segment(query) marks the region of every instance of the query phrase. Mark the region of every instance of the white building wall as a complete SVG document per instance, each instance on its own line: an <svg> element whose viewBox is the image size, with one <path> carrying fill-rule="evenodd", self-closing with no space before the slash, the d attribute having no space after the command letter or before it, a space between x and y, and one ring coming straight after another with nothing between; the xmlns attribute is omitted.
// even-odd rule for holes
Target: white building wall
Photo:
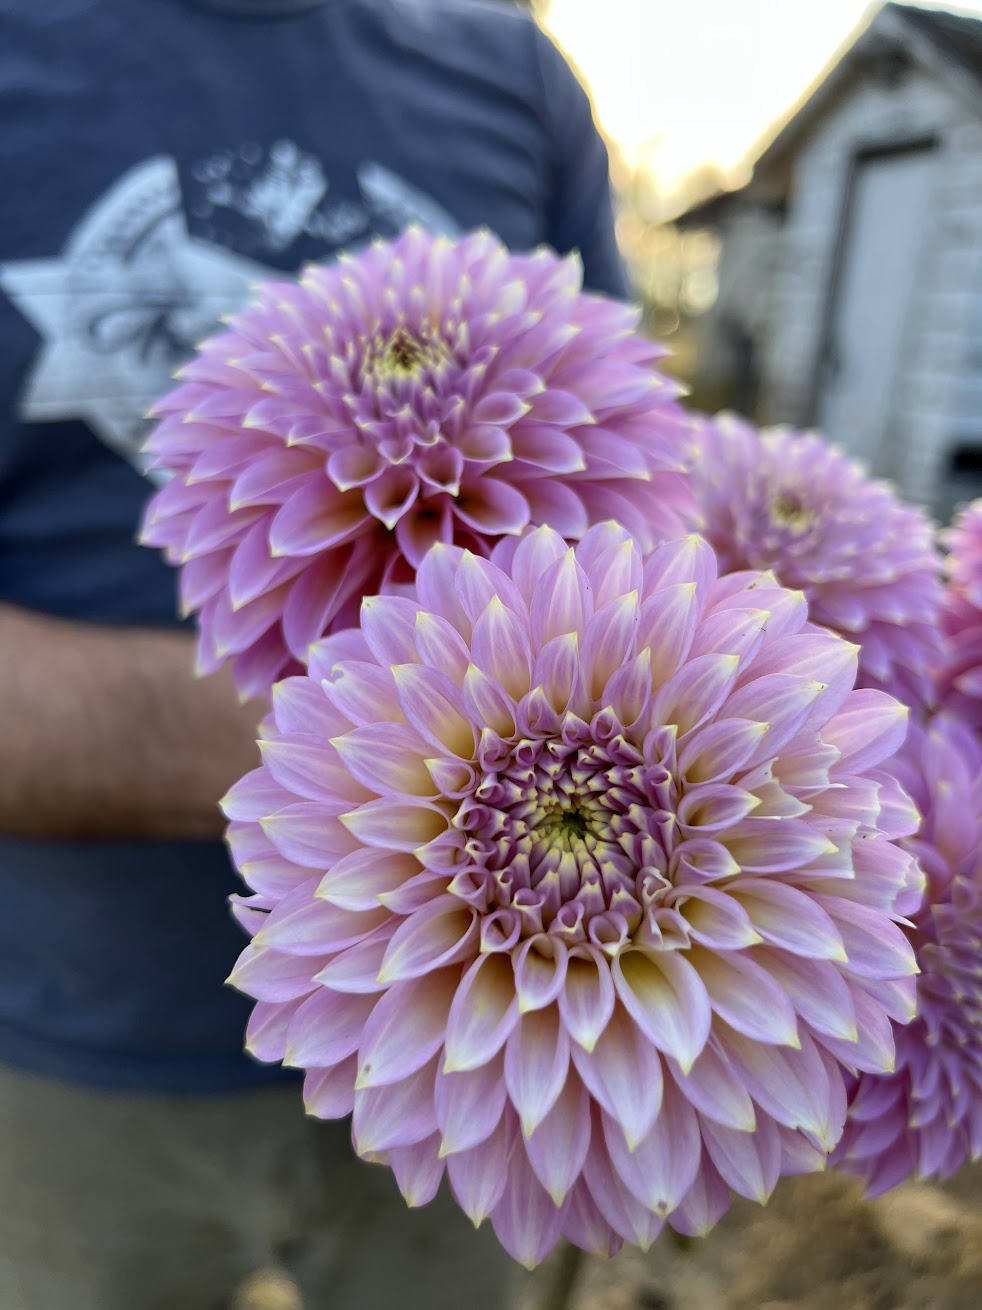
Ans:
<svg viewBox="0 0 982 1310"><path fill-rule="evenodd" d="M928 72L911 72L895 87L862 79L822 116L798 151L793 168L792 191L775 290L775 307L764 355L765 416L771 421L804 424L809 414L851 162L860 151L930 136L939 138L939 165L905 331L905 339L888 421L887 460L876 472L895 477L907 496L928 503L934 501L950 447L970 420L968 409L982 390L982 123L975 108ZM967 390L962 377L969 359L974 380Z"/></svg>

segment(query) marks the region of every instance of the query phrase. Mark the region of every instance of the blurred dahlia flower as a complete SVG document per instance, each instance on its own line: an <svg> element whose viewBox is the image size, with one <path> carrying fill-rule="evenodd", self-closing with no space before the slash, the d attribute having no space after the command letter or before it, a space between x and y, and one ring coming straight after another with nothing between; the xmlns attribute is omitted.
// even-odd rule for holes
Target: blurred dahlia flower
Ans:
<svg viewBox="0 0 982 1310"><path fill-rule="evenodd" d="M919 966L917 1019L896 1034L897 1070L891 1077L862 1074L852 1096L849 1121L836 1158L841 1167L866 1179L870 1195L879 1195L911 1175L948 1177L982 1153L982 746L973 732L951 715L936 716L925 729L913 724L908 741L889 768L911 795L924 818L917 836L902 844L918 858L927 876L927 893L909 932Z"/></svg>
<svg viewBox="0 0 982 1310"><path fill-rule="evenodd" d="M695 494L702 513L704 533L716 550L723 569L771 568L782 585L805 591L812 620L860 643L859 684L881 688L911 704L923 704L931 699L931 675L939 659L940 561L933 544L933 525L919 509L900 502L888 484L868 478L862 468L818 436L781 429L757 430L732 415L695 421L692 466Z"/></svg>
<svg viewBox="0 0 982 1310"><path fill-rule="evenodd" d="M944 707L977 729L982 728L982 500L978 500L964 509L943 539L949 551L946 562L949 585L946 590L942 621L948 641L941 679L941 700Z"/></svg>
<svg viewBox="0 0 982 1310"><path fill-rule="evenodd" d="M662 545L646 561L623 528L603 523L572 549L550 528L498 545L489 561L455 547L435 546L418 569L417 597L366 598L361 629L329 636L313 650L308 675L277 685L260 767L226 798L231 851L253 893L235 908L253 937L231 979L256 1000L246 1044L255 1057L305 1068L307 1110L326 1119L353 1113L353 1143L365 1159L388 1161L411 1205L432 1197L446 1169L456 1199L476 1224L488 1216L505 1248L531 1267L562 1237L596 1253L653 1241L666 1217L683 1233L706 1232L728 1207L730 1189L763 1202L781 1174L819 1168L840 1135L846 1112L844 1068L883 1072L893 1067L892 1019L912 1015L914 955L893 917L917 903L917 864L892 841L917 826L908 797L875 766L902 741L907 711L880 691L853 691L856 648L807 622L805 600L758 573L717 578L714 553L699 536Z"/></svg>
<svg viewBox="0 0 982 1310"><path fill-rule="evenodd" d="M149 442L154 467L177 475L151 500L142 537L181 567L184 610L200 613L199 664L209 672L231 657L241 691L256 694L306 658L309 645L329 631L356 623L360 597L410 579L430 544L456 542L486 555L494 539L546 521L568 539L578 539L594 521L616 518L649 545L685 530L675 513L693 511L687 480L679 474L684 421L674 399L678 389L651 367L662 350L636 333L636 310L581 291L581 264L545 251L514 256L486 231L456 242L412 229L393 244L378 243L331 266L308 266L298 284L266 283L252 308L230 321L230 330L207 341L179 375L184 382L156 406L160 422Z"/></svg>

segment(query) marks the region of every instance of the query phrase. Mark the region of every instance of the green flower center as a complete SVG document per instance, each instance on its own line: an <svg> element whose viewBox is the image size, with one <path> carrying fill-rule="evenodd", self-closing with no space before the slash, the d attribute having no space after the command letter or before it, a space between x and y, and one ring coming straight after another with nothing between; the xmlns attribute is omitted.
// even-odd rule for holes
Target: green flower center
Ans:
<svg viewBox="0 0 982 1310"><path fill-rule="evenodd" d="M789 528L793 531L804 531L811 523L814 517L806 504L802 494L795 490L784 490L774 497L770 510L771 519L777 525Z"/></svg>

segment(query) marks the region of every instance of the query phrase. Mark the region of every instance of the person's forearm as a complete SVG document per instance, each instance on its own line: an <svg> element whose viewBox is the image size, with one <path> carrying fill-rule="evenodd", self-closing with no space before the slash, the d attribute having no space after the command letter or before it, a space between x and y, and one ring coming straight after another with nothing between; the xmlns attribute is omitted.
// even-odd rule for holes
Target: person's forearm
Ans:
<svg viewBox="0 0 982 1310"><path fill-rule="evenodd" d="M19 836L199 839L219 836L224 824L216 803L234 781L259 762L255 744L261 706L238 706L230 678L222 675L198 681L193 674L194 637L180 631L92 627L57 620L0 604L0 833Z"/></svg>

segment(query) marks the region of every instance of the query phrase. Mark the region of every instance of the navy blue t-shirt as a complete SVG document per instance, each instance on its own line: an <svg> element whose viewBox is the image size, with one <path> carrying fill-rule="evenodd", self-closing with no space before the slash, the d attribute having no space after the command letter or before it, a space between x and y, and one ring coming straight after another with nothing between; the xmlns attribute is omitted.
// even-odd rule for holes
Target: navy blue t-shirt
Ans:
<svg viewBox="0 0 982 1310"><path fill-rule="evenodd" d="M450 234L487 224L512 248L581 249L587 285L615 295L625 290L611 225L606 158L585 95L561 57L528 17L501 0L50 0L0 1L0 601L90 624L174 625L175 577L156 554L133 543L150 484L139 469L147 406L168 386L171 372L223 314L244 304L254 281L415 223ZM30 841L0 838L0 1061L82 1081L118 1086L187 1089L229 1088L279 1076L240 1053L248 1002L222 984L245 941L225 903L237 880L218 844Z"/></svg>

